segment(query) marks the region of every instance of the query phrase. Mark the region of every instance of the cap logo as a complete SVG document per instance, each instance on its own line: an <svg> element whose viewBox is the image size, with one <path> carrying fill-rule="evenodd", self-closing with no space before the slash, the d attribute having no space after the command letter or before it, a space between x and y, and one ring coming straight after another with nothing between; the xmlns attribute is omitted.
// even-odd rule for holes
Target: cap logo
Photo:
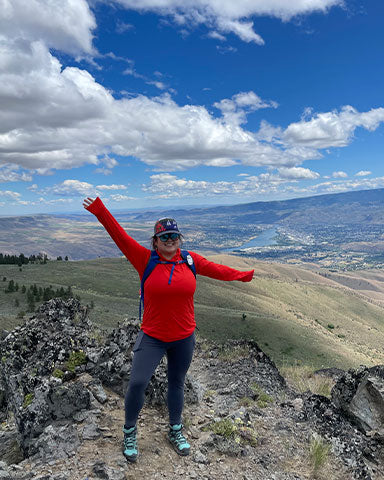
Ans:
<svg viewBox="0 0 384 480"><path fill-rule="evenodd" d="M166 228L161 224L157 224L156 227L156 232L158 233L166 230Z"/></svg>

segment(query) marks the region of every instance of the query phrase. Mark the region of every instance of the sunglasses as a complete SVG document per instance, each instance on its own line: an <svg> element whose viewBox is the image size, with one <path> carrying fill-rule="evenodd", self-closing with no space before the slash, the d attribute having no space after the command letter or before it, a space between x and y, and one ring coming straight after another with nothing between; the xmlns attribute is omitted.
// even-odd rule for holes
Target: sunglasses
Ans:
<svg viewBox="0 0 384 480"><path fill-rule="evenodd" d="M180 238L180 234L176 233L167 233L158 237L162 242L166 242L168 239L175 240L179 239Z"/></svg>

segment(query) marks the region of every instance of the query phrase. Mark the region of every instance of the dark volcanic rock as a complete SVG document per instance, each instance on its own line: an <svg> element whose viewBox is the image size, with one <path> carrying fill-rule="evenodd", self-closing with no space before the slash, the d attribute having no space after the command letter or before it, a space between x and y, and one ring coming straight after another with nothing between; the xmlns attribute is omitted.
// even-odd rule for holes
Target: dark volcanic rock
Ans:
<svg viewBox="0 0 384 480"><path fill-rule="evenodd" d="M211 348L208 355L208 362L211 378L211 385L214 390L225 396L228 408L243 398L248 398L257 401L261 396L266 394L271 400L275 399L284 392L284 394L291 392L285 380L280 374L275 364L258 346L256 342L243 340L237 340L233 341L229 341L224 345L216 345Z"/></svg>
<svg viewBox="0 0 384 480"><path fill-rule="evenodd" d="M371 368L365 367L361 367L356 370L351 369L341 377L335 385L332 391L332 400L337 407L354 421L359 428L365 433L370 433L384 440L384 365L379 365Z"/></svg>
<svg viewBox="0 0 384 480"><path fill-rule="evenodd" d="M335 406L330 399L319 395L312 394L306 395L303 396L303 408L297 415L297 420L311 423L316 431L331 442L333 449L343 460L345 464L353 468L354 474L353 478L368 480L372 479L371 470L366 461L374 466L382 464L383 458L383 452L382 447L379 442L359 432Z"/></svg>
<svg viewBox="0 0 384 480"><path fill-rule="evenodd" d="M1 431L0 434L0 459L1 459L8 464L16 464L23 460L23 454L21 450L20 441L20 436L16 428L11 430Z"/></svg>
<svg viewBox="0 0 384 480"><path fill-rule="evenodd" d="M109 417L115 393L124 396L131 369L132 351L139 329L138 321L125 321L107 335L89 322L86 309L76 300L53 299L43 305L35 315L4 337L0 344L0 418L13 417L15 425L14 430L0 430L0 462L17 463L24 457L30 457L22 462L18 473L11 471L12 478L26 480L30 478L67 478L55 473L33 477L31 471L23 472L23 466L31 461L36 465L49 465L57 459L69 465L76 457L76 450L86 442L113 440L111 430L116 418ZM337 371L338 380L332 392L332 401L319 395L307 394L300 395L289 388L273 362L253 341L230 341L223 345L197 343L196 356L199 360L194 379L188 376L185 388L187 403L199 402L209 408L201 419L192 417L192 431L209 428L223 420L237 426L236 436L230 435L226 438L216 433L203 430L207 438L201 446L202 450L193 457L195 464L215 467L216 463L210 460L210 448L234 458L248 458L251 466L257 458L261 468L269 469L280 461L279 452L273 450L258 457L256 452L269 437L295 435L300 429L310 433L316 432L331 443L333 452L339 456L351 472L351 479L368 480L375 478L375 471L381 473L384 461L383 450L383 413L384 367L363 368L345 373ZM167 392L166 359L164 359L151 380L146 393L146 402L152 405L165 404ZM116 470L101 461L92 464L92 477L116 479L124 478L123 470ZM266 427L265 434L261 431L254 436L248 425L257 424L260 419ZM267 478L300 478L279 472ZM107 416L104 426L99 419L101 410ZM209 389L203 389L202 385L209 385ZM273 423L273 415L279 420Z"/></svg>
<svg viewBox="0 0 384 480"><path fill-rule="evenodd" d="M334 367L330 367L332 368L326 368L320 369L315 371L314 374L319 375L330 378L337 381L339 378L345 374L345 371L341 369Z"/></svg>
<svg viewBox="0 0 384 480"><path fill-rule="evenodd" d="M78 410L89 407L89 392L80 384L63 384L61 377L64 372L58 369L59 364L64 370L75 370L81 366L70 362L72 355L82 353L86 347L92 347L93 341L89 335L92 327L87 317L87 310L74 299L66 301L55 299L42 305L37 314L24 324L15 328L0 344L0 351L2 359L1 372L1 382L4 395L4 403L13 413L16 424L21 435L21 442L24 453L28 454L35 437L41 434L47 425L57 420L70 418Z"/></svg>
<svg viewBox="0 0 384 480"><path fill-rule="evenodd" d="M34 389L34 397L30 405L22 410L18 415L15 415L19 431L23 438L23 445L29 454L33 453L33 447L35 443L35 437L44 431L45 426L57 420L71 419L75 413L83 409L89 409L90 405L90 392L80 383L76 383L62 384L60 380L51 377L48 379L43 379L41 384Z"/></svg>
<svg viewBox="0 0 384 480"><path fill-rule="evenodd" d="M61 426L56 426L50 425L46 427L42 433L34 442L29 449L29 453L36 455L45 463L46 463L59 458L67 458L74 454L80 444L80 441L76 430L73 425L69 424Z"/></svg>
<svg viewBox="0 0 384 480"><path fill-rule="evenodd" d="M102 332L92 325L87 316L87 309L74 299L67 300L53 299L43 304L35 315L7 335L0 343L0 410L4 417L6 410L12 411L20 437L20 443L26 457L36 452L37 438L51 426L55 428L57 423L63 421L72 422L76 413L90 408L93 398L103 404L107 399L101 383L122 396L125 392L129 377L132 357L132 350L139 328L138 322L124 322L108 335ZM165 403L167 384L165 363L158 368L149 385L146 394L146 401L153 405ZM196 402L198 398L193 383L188 379L186 385L186 402ZM77 381L77 377L86 372L91 375L92 381L87 385ZM61 452L66 450L60 447Z"/></svg>

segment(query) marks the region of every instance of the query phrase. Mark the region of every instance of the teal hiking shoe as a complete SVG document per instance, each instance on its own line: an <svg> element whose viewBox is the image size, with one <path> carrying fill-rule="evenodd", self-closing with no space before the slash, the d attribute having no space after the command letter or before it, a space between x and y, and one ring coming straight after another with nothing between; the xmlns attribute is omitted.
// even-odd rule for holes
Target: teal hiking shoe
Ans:
<svg viewBox="0 0 384 480"><path fill-rule="evenodd" d="M168 439L174 449L179 455L184 456L189 455L190 451L190 446L185 437L183 436L182 432L183 424L176 424L174 425L170 425L170 429L168 433Z"/></svg>
<svg viewBox="0 0 384 480"><path fill-rule="evenodd" d="M137 441L137 430L136 426L127 429L123 428L124 435L123 448L123 453L127 461L132 463L136 462L138 454Z"/></svg>

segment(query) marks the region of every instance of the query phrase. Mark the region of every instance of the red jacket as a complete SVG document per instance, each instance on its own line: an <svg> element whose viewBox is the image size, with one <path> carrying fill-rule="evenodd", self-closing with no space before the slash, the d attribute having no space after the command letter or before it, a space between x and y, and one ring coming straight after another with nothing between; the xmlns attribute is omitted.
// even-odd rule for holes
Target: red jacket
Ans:
<svg viewBox="0 0 384 480"><path fill-rule="evenodd" d="M142 329L146 334L165 342L171 342L185 338L192 334L196 326L194 315L194 305L193 298L196 287L196 280L192 272L185 262L175 266L171 284L168 284L172 264L158 264L146 280L145 285L145 307L143 316ZM128 235L103 204L98 196L96 199L87 209L96 216L119 248L137 271L141 279L150 256L150 250L141 245ZM196 267L196 273L205 276L216 279L229 281L234 280L248 282L252 280L254 271L242 272L232 268L209 261L197 253L190 252ZM179 249L171 261L181 260Z"/></svg>

